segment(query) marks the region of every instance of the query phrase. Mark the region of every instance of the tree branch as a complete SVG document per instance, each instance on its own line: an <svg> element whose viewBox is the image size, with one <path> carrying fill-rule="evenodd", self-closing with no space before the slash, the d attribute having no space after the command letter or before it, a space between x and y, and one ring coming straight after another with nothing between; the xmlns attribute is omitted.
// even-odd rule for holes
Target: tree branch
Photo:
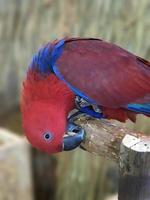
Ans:
<svg viewBox="0 0 150 200"><path fill-rule="evenodd" d="M132 141L138 139L138 144L140 142L139 141L143 141L143 138L149 140L150 138L150 137L146 136L144 136L140 133L131 131L132 130L127 129L123 123L115 122L117 121L103 120L105 119L99 120L84 116L81 116L79 119L75 120L75 123L83 127L86 132L86 136L85 140L81 145L84 149L91 153L96 154L115 161L118 162L119 159L120 147L124 137L130 135L131 135L129 143L130 143L130 141L132 146Z"/></svg>

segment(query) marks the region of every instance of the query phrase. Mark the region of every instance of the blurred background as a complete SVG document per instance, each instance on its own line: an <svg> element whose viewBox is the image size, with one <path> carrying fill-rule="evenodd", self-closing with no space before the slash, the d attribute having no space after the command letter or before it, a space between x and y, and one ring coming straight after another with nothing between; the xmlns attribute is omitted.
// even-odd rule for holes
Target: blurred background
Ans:
<svg viewBox="0 0 150 200"><path fill-rule="evenodd" d="M113 42L140 56L150 60L150 0L144 0L84 0L0 0L0 128L0 200L34 200L103 200L116 193L117 189L118 169L116 164L103 158L90 154L79 149L75 151L49 156L32 149L23 138L23 131L21 125L21 116L19 108L19 99L22 81L25 76L26 70L33 54L40 46L48 41L67 36L96 37ZM142 116L139 116L136 124L126 123L130 128L142 131L147 134L150 133L150 121Z"/></svg>

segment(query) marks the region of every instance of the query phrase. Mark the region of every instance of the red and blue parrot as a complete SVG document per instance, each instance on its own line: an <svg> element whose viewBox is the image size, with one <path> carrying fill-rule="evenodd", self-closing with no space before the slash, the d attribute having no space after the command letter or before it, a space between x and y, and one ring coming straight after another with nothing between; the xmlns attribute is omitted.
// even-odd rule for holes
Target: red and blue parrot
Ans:
<svg viewBox="0 0 150 200"><path fill-rule="evenodd" d="M134 123L136 119L136 114L143 114L150 117L150 62L131 53L114 44L106 42L100 39L88 38L64 38L66 39L56 40L45 45L35 54L28 68L26 77L23 83L23 88L21 98L21 105L23 126L26 135L31 144L37 148L48 153L54 153L77 148L84 139L85 134L83 129L73 123L73 120L68 120L68 115L73 109L77 108L80 113L84 113L93 117L98 118L115 119L124 122L130 118Z"/></svg>

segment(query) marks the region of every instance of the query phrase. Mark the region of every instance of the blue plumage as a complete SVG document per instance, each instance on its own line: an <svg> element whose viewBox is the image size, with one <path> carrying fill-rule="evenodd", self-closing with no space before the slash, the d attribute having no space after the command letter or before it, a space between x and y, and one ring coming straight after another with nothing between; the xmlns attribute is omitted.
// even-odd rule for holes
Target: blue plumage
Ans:
<svg viewBox="0 0 150 200"><path fill-rule="evenodd" d="M39 50L33 57L30 66L29 64L29 69L34 69L38 70L42 73L49 73L53 72L53 69L50 62L51 53L52 47L51 49L51 45L49 42L48 44L41 48Z"/></svg>
<svg viewBox="0 0 150 200"><path fill-rule="evenodd" d="M60 40L56 45L51 45L53 44L49 43L39 49L39 51L33 56L30 66L29 64L29 69L36 69L40 71L42 73L49 73L54 72L53 70L53 66L60 55L62 54L64 42L65 42L64 40Z"/></svg>
<svg viewBox="0 0 150 200"><path fill-rule="evenodd" d="M50 65L53 66L58 58L60 57L63 51L63 49L65 41L64 39L60 40L53 48L53 49L51 53L51 57L49 58L52 58L48 61L52 64Z"/></svg>
<svg viewBox="0 0 150 200"><path fill-rule="evenodd" d="M128 104L127 109L135 112L144 114L149 115L150 115L150 103L145 104L141 104L131 103L132 104Z"/></svg>

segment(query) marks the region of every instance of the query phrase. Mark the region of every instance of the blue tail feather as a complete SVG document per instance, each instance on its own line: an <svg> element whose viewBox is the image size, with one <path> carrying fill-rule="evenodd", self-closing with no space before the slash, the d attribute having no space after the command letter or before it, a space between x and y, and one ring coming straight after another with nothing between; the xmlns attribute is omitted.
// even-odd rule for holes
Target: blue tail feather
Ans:
<svg viewBox="0 0 150 200"><path fill-rule="evenodd" d="M150 115L150 103L142 104L130 103L132 104L128 104L127 107L127 109L132 111L135 112L143 114Z"/></svg>

